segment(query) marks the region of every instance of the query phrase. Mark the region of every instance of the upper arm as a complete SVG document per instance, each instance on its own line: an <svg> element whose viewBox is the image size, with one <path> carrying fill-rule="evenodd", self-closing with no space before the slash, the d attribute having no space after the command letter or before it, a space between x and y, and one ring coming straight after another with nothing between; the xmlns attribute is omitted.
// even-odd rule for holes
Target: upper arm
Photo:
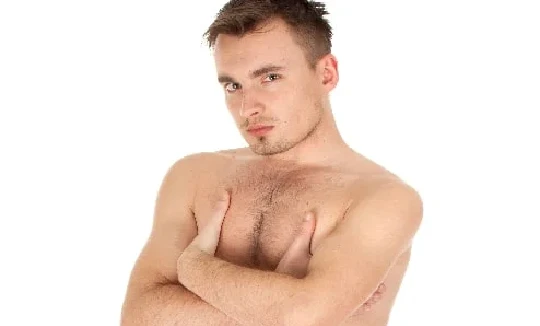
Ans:
<svg viewBox="0 0 540 326"><path fill-rule="evenodd" d="M320 318L345 318L367 300L385 278L388 272L399 256L409 248L422 219L423 211L421 198L416 191L403 183L385 184L369 195L355 202L346 213L341 223L316 249L310 263L306 280L306 285L315 299L311 302L310 313L320 312L324 315Z"/></svg>
<svg viewBox="0 0 540 326"><path fill-rule="evenodd" d="M152 227L149 237L144 245L134 266L131 273L127 291L126 300L139 297L141 293L154 288L157 284L177 283L176 262L182 252L197 235L197 227L192 210L193 199L196 189L196 180L194 168L199 155L194 154L185 157L174 163L167 172L162 182L156 199Z"/></svg>

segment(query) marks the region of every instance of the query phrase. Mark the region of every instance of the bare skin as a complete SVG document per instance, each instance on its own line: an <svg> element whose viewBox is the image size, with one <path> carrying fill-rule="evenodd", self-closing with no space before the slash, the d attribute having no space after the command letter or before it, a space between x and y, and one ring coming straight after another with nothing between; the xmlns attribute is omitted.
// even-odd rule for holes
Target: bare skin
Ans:
<svg viewBox="0 0 540 326"><path fill-rule="evenodd" d="M220 168L219 163L223 163L223 159L230 155L216 154L208 160L208 154L199 154L179 161L173 166L164 180L156 204L154 224L152 233L141 254L132 272L122 313L122 325L177 325L182 324L199 325L241 325L240 323L216 309L185 289L177 280L176 261L187 245L191 243L201 231L198 225L207 225L209 220L222 213L216 206L215 197L211 199L203 191L192 197L192 202L187 203L186 194L195 193L195 188L202 189L215 186L222 181L211 178L207 179L197 172L197 178L188 178L197 168L212 166ZM305 277L311 256L314 235L317 229L316 218L306 221L302 221L295 231L287 249L275 267L274 272L288 274L297 278ZM251 257L247 254L238 255L238 249L246 244L235 240L236 235L226 230L222 234L223 243L235 247L230 250L224 249L215 243L212 250L212 255L219 249L219 256L225 260L249 266ZM354 314L360 316L371 310L388 290L386 284L382 283L369 299ZM199 213L195 209L196 203L202 203ZM191 209L195 211L191 214L181 214ZM198 184L191 180L200 179ZM261 266L251 266L256 269Z"/></svg>
<svg viewBox="0 0 540 326"><path fill-rule="evenodd" d="M227 106L249 148L191 155L176 162L165 178L157 200L152 232L132 272L123 308L122 325L276 325L270 317L263 315L268 304L247 286L266 284L255 275L272 275L248 272L258 270L305 280L318 280L300 284L320 284L341 305L324 312L325 325L335 324L334 315L340 319L339 325L386 325L409 261L413 233L419 220L405 216L385 226L391 233L385 234L376 219L361 215L347 216L376 190L393 184L392 189L410 189L398 177L351 149L341 138L330 110L329 93L338 83L337 59L330 54L320 59L314 69L308 66L303 48L296 43L283 21L270 21L260 32L244 36L220 35L216 43L214 56L219 79L224 89ZM235 288L230 280L219 282L205 273L221 261L226 263L233 278L242 273L246 287ZM304 307L304 315L287 312L287 318L300 324L312 314L309 309L324 310L325 298L310 299L310 306ZM347 284L366 284L359 288L343 288L348 294L333 292L327 280L335 280L337 275L342 275ZM248 129L262 124L273 126L265 135L250 134ZM377 243L367 250L355 235L362 233ZM281 292L269 293L270 286L262 291L267 297L279 298ZM385 244L386 235L398 240L392 248ZM408 199L394 198L404 207L413 207ZM226 207L219 199L226 189L229 195ZM260 311L260 321L252 319L247 312ZM309 212L315 214L311 224L302 221ZM385 202L381 201L373 211L385 211ZM284 284L297 284L285 278L275 277ZM372 257L377 257L386 265L376 265ZM337 271L331 266L348 266L345 270ZM359 256L370 258L365 267ZM387 206L397 207L393 201ZM293 287L282 287L280 292ZM310 250L314 256L305 256ZM378 281L385 284L377 288Z"/></svg>
<svg viewBox="0 0 540 326"><path fill-rule="evenodd" d="M288 264L289 274L304 278L311 256L305 252L312 251L327 237L340 221L351 198L352 188L364 187L369 188L381 183L392 182L401 182L392 174L363 157L354 155L347 159L355 161L340 165L320 166L291 166L287 163L278 169L279 163L259 159L247 149L225 151L207 155L199 167L207 171L221 171L223 178L216 178L213 172L199 178L200 184L195 201L195 210L200 232L210 223L208 219L212 216L213 206L207 204L214 201L220 190L228 189L230 193L230 205L224 217L218 244L215 250L215 256L238 265L263 270L279 270L284 263ZM401 256L377 291L355 312L342 325L386 325L392 307L408 264L411 251L407 250ZM303 220L307 212L317 211L315 218L307 222ZM305 248L308 234L313 227L313 234L309 241L310 249ZM296 241L303 244L298 251L294 250ZM295 258L289 259L289 254Z"/></svg>
<svg viewBox="0 0 540 326"><path fill-rule="evenodd" d="M277 266L274 272L288 274L297 278L302 278L306 276L310 257L311 259L310 247L316 224L314 216L313 216L308 220L303 222L298 233ZM360 315L371 310L374 305L379 301L386 290L386 285L382 282L377 289L372 295L354 314Z"/></svg>

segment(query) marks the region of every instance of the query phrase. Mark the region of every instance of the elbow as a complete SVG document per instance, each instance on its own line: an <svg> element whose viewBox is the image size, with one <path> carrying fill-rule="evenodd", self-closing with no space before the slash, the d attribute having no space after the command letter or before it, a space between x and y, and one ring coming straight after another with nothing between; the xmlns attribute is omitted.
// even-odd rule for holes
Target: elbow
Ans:
<svg viewBox="0 0 540 326"><path fill-rule="evenodd" d="M140 309L136 309L133 305L128 303L128 301L125 301L122 306L121 311L120 322L120 326L131 326L142 325L141 321L142 319L141 317L136 315L138 310L140 313Z"/></svg>
<svg viewBox="0 0 540 326"><path fill-rule="evenodd" d="M154 325L153 319L155 320L157 316L152 314L152 311L149 311L150 306L143 304L140 298L131 298L125 300L121 308L120 321L120 326L141 326ZM167 325L165 324L159 324L162 325Z"/></svg>

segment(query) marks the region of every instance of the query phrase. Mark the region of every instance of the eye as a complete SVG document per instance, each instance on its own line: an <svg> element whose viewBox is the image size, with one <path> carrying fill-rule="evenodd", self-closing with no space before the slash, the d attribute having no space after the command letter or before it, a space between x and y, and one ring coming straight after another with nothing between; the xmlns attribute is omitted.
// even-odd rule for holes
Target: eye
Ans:
<svg viewBox="0 0 540 326"><path fill-rule="evenodd" d="M265 79L266 80L268 80L273 81L281 78L282 77L278 74L274 73L270 73L270 75L269 73Z"/></svg>
<svg viewBox="0 0 540 326"><path fill-rule="evenodd" d="M224 89L229 93L232 93L236 91L236 90L240 88L239 84L237 83L227 83L224 85Z"/></svg>

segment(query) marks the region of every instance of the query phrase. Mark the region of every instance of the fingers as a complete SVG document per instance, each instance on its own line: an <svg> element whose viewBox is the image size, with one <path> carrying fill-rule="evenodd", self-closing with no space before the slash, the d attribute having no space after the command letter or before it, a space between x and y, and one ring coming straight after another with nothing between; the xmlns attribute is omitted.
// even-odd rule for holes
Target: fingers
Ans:
<svg viewBox="0 0 540 326"><path fill-rule="evenodd" d="M313 252L312 247L313 237L315 230L316 224L315 217L313 212L308 212L304 220L304 222L302 230L303 237L308 238L309 238L309 243L307 244L308 248L308 254L313 257Z"/></svg>
<svg viewBox="0 0 540 326"><path fill-rule="evenodd" d="M301 225L299 230L295 237L280 261L275 271L289 274L299 278L305 276L311 255L310 250L312 240L315 229L315 218L312 212L308 214Z"/></svg>
<svg viewBox="0 0 540 326"><path fill-rule="evenodd" d="M378 300L379 299L375 299L372 295L362 306L361 305L360 312L366 312L371 310Z"/></svg>
<svg viewBox="0 0 540 326"><path fill-rule="evenodd" d="M289 251L300 253L304 253L312 257L312 253L311 246L312 240L315 229L315 220L314 216L312 212L308 212L305 217L302 224L299 232L295 238L289 249Z"/></svg>
<svg viewBox="0 0 540 326"><path fill-rule="evenodd" d="M361 309L364 311L370 311L377 302L381 299L382 295L386 290L386 286L384 283L380 283L377 289L372 295L363 305Z"/></svg>
<svg viewBox="0 0 540 326"><path fill-rule="evenodd" d="M372 308L380 299L381 298L381 294L379 293L374 293L366 303L365 303L368 310Z"/></svg>
<svg viewBox="0 0 540 326"><path fill-rule="evenodd" d="M197 236L195 241L198 247L202 250L208 253L213 255L218 244L221 233L222 224L226 213L229 207L230 203L230 194L226 191L222 191L218 199L214 205L214 208L205 227L201 231Z"/></svg>
<svg viewBox="0 0 540 326"><path fill-rule="evenodd" d="M214 235L221 232L221 228L222 224L225 214L228 209L230 201L230 197L227 191L223 190L220 194L218 199L214 205L214 208L211 214L212 214L207 225L204 230L205 232L209 232Z"/></svg>
<svg viewBox="0 0 540 326"><path fill-rule="evenodd" d="M214 213L217 219L222 218L224 217L224 213L226 212L230 205L230 195L228 191L226 190L222 190L218 199L215 204L215 206Z"/></svg>
<svg viewBox="0 0 540 326"><path fill-rule="evenodd" d="M364 305L363 309L365 310L363 311L367 311L366 312L371 310L374 304L375 303L370 300L368 300Z"/></svg>
<svg viewBox="0 0 540 326"><path fill-rule="evenodd" d="M384 282L382 283L380 283L375 293L377 294L381 294L385 292L386 290L386 286Z"/></svg>

